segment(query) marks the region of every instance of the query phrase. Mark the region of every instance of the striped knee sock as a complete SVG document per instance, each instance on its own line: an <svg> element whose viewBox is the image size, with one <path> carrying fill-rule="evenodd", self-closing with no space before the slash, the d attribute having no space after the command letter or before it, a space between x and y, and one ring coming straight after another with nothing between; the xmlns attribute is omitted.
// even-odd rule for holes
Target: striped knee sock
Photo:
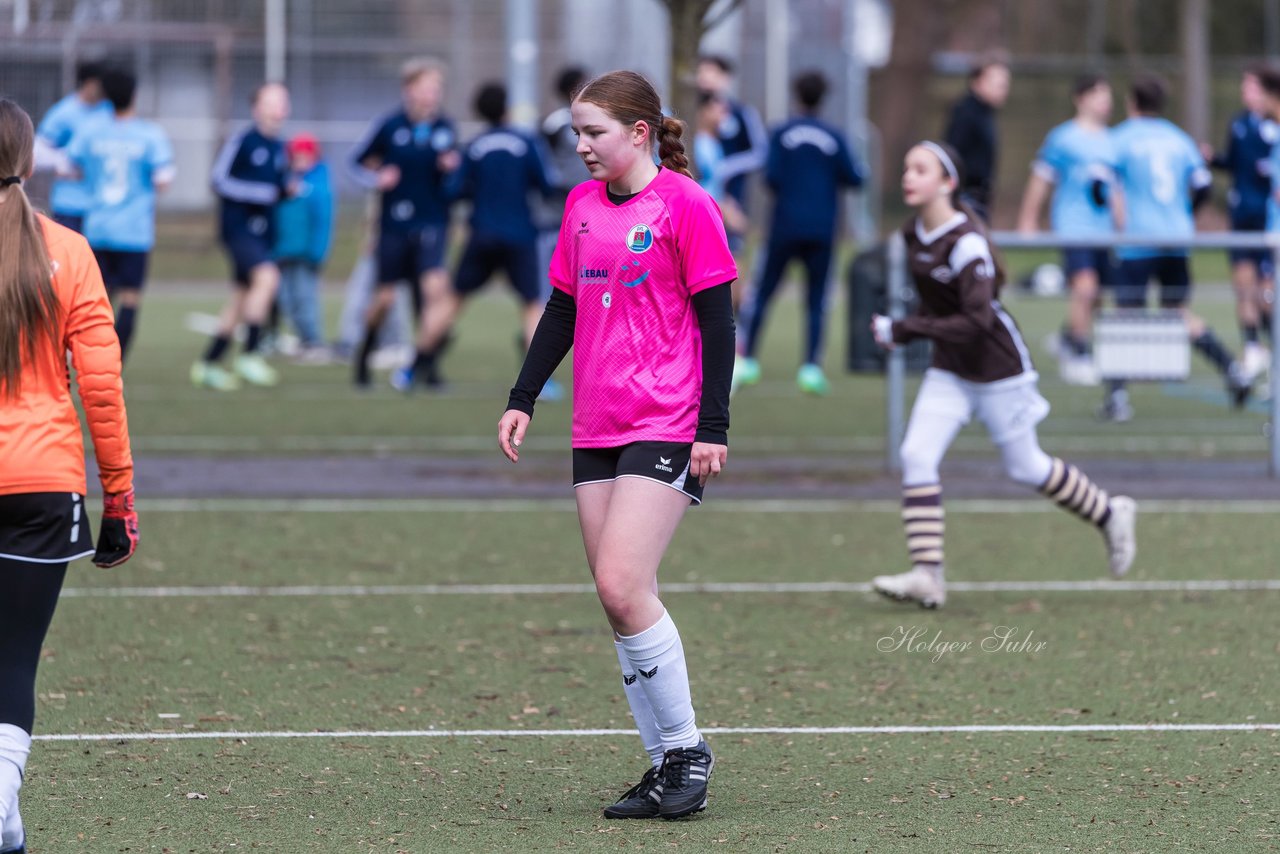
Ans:
<svg viewBox="0 0 1280 854"><path fill-rule="evenodd" d="M914 486L904 486L902 514L909 554L913 566L922 566L936 573L941 573L943 561L944 511L942 504L940 483Z"/></svg>
<svg viewBox="0 0 1280 854"><path fill-rule="evenodd" d="M1110 517L1109 494L1096 485L1082 471L1056 457L1052 461L1052 467L1049 477L1039 489L1042 493L1065 509L1100 528L1105 526Z"/></svg>

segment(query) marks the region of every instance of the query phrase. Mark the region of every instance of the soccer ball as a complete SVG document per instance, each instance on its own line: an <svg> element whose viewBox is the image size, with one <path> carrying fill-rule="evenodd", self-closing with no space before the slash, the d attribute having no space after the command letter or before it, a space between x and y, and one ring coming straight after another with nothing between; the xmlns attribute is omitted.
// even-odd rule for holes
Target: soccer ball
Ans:
<svg viewBox="0 0 1280 854"><path fill-rule="evenodd" d="M1046 263L1036 267L1029 276L1027 282L1027 287L1030 292L1039 297L1055 297L1063 294L1066 286L1066 279L1062 269L1058 264Z"/></svg>

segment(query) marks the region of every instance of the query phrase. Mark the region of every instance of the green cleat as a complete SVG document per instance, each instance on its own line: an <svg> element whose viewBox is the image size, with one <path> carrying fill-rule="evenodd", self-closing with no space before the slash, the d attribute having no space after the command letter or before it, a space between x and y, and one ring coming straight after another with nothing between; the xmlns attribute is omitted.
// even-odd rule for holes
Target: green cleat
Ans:
<svg viewBox="0 0 1280 854"><path fill-rule="evenodd" d="M192 365L190 372L190 379L193 385L199 388L206 388L224 392L233 391L239 388L239 382L236 376L219 365L202 361L198 361Z"/></svg>
<svg viewBox="0 0 1280 854"><path fill-rule="evenodd" d="M761 370L757 359L739 355L735 360L732 374L730 395L735 394L740 387L758 384L761 378Z"/></svg>
<svg viewBox="0 0 1280 854"><path fill-rule="evenodd" d="M827 396L830 391L830 384L821 367L816 364L810 363L802 366L797 373L796 382L802 392L816 396Z"/></svg>
<svg viewBox="0 0 1280 854"><path fill-rule="evenodd" d="M248 383L258 386L275 386L278 382L278 374L261 356L255 353L246 353L238 356L234 364L236 373Z"/></svg>

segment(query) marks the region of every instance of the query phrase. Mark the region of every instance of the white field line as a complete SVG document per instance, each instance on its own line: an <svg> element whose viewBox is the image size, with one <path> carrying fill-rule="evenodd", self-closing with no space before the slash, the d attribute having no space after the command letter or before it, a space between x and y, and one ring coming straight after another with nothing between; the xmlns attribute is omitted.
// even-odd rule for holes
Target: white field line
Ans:
<svg viewBox="0 0 1280 854"><path fill-rule="evenodd" d="M854 735L931 734L1067 734L1149 732L1280 732L1280 723L1162 724L1146 724L1024 725L854 726L819 727L702 727L701 732L716 735ZM163 732L47 734L35 734L32 740L47 742L155 741L285 739L452 738L635 737L633 729L458 730L428 729L424 730L354 731L281 731Z"/></svg>
<svg viewBox="0 0 1280 854"><path fill-rule="evenodd" d="M573 499L329 498L144 498L137 500L141 512L181 513L192 512L297 513L484 512L577 512ZM713 501L698 508L697 512L773 513L900 513L901 501L890 499L726 499ZM1280 500L1212 500L1148 499L1137 502L1141 514L1227 514L1250 515L1280 513ZM947 513L997 514L1062 513L1058 506L1035 495L1020 499L947 499Z"/></svg>
<svg viewBox="0 0 1280 854"><path fill-rule="evenodd" d="M295 435L259 436L184 435L139 435L132 438L133 449L146 453L170 452L243 453L263 452L322 453L365 452L497 452L496 440L485 436L406 436L377 435L317 436ZM1221 435L1205 436L1148 434L1102 435L1055 435L1041 438L1056 452L1086 453L1095 452L1153 453L1264 452L1268 441L1259 431L1256 435ZM805 438L749 437L734 439L733 449L747 452L798 453L846 452L857 453L883 453L884 438L876 436L822 437ZM571 445L569 436L533 436L527 438L522 451L567 451ZM986 436L959 436L952 447L959 451L988 451L992 448Z"/></svg>
<svg viewBox="0 0 1280 854"><path fill-rule="evenodd" d="M583 595L596 593L591 583L560 583L556 584L467 584L367 585L212 586L92 587L64 588L62 598L250 598L273 597L355 597L471 595L476 596ZM1079 593L1263 591L1280 590L1280 579L1233 580L1229 579L1201 580L1132 581L1099 579L1078 581L954 581L947 584L950 592L1024 592L1033 593L1074 592ZM872 585L864 582L711 582L661 584L663 593L745 594L810 593L871 593Z"/></svg>

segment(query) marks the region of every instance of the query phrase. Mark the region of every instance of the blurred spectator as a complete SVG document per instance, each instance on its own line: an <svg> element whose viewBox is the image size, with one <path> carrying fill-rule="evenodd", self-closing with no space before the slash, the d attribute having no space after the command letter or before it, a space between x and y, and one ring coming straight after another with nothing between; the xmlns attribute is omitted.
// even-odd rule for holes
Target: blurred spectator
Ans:
<svg viewBox="0 0 1280 854"><path fill-rule="evenodd" d="M696 71L696 82L699 90L722 96L727 106L727 113L719 128L719 137L723 146L724 158L718 172L727 194L743 212L748 211L748 175L763 168L769 139L757 109L733 98L732 93L734 65L724 56L707 54L699 58ZM742 247L747 224L744 220L736 230L726 222L730 246L736 254ZM734 285L736 291L742 280Z"/></svg>
<svg viewBox="0 0 1280 854"><path fill-rule="evenodd" d="M556 243L565 203L569 192L573 187L590 179L590 174L576 149L578 141L572 127L570 105L574 96L587 80L587 73L582 67L570 66L562 69L556 77L555 91L559 104L542 122L541 131L549 157L550 170L556 190L542 201L537 218L540 230L538 241L538 271L543 300L550 296L549 265Z"/></svg>
<svg viewBox="0 0 1280 854"><path fill-rule="evenodd" d="M981 59L970 72L967 93L953 107L943 138L961 157L965 182L961 189L964 199L984 221L989 222L998 157L998 137L995 114L1007 100L1011 79L1010 70L1005 59L995 54Z"/></svg>
<svg viewBox="0 0 1280 854"><path fill-rule="evenodd" d="M302 349L298 355L299 361L311 363L327 361L328 354L323 342L323 315L319 291L319 273L326 259L330 245L333 214L333 195L328 166L322 160L318 139L309 133L299 133L288 142L287 148L296 194L279 205L276 212L277 236L275 251L281 274L279 301L282 314L289 319L301 341Z"/></svg>
<svg viewBox="0 0 1280 854"><path fill-rule="evenodd" d="M718 132L729 113L729 103L723 96L707 91L699 92L697 113L694 125L693 158L699 184L715 199L721 209L727 232L743 233L748 225L744 212L735 199L727 193L724 177L724 165L726 157Z"/></svg>

